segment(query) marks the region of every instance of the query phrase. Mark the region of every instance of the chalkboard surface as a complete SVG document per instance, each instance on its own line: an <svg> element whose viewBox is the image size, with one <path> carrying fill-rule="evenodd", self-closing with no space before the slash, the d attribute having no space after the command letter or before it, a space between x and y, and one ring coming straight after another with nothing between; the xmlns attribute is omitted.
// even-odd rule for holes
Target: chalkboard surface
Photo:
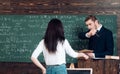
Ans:
<svg viewBox="0 0 120 74"><path fill-rule="evenodd" d="M73 48L73 49L78 50L85 48L87 48L87 42L86 40L82 40L78 39L78 33L83 31L87 30L86 26L85 25L84 20L87 15L0 15L0 61L3 62L31 62L30 57L34 49L35 49L39 42L43 37L45 33L47 26L48 22L53 18L56 18L60 19L63 23L64 24L65 36L68 40ZM109 29L113 32L115 48L114 47L114 52L116 55L116 29L117 21L116 23L117 18L116 15L96 15L100 21L105 27ZM67 61L68 62L76 62L76 59L73 59L68 56ZM43 57L42 55L38 58L44 62Z"/></svg>

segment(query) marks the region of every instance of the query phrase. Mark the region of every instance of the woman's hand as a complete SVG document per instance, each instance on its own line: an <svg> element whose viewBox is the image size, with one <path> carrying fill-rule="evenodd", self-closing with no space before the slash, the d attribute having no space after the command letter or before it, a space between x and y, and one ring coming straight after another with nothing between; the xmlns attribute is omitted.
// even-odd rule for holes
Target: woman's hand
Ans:
<svg viewBox="0 0 120 74"><path fill-rule="evenodd" d="M95 54L93 53L85 53L91 58L95 58Z"/></svg>
<svg viewBox="0 0 120 74"><path fill-rule="evenodd" d="M79 56L84 57L86 60L89 59L89 56L84 53L79 53Z"/></svg>
<svg viewBox="0 0 120 74"><path fill-rule="evenodd" d="M46 69L44 67L42 70L42 74L46 74Z"/></svg>

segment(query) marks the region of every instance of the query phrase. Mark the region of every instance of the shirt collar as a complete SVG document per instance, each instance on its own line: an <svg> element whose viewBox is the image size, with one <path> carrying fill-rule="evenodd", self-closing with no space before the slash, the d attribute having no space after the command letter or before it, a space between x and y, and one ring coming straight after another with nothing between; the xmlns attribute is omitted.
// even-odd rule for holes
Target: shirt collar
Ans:
<svg viewBox="0 0 120 74"><path fill-rule="evenodd" d="M100 31L102 27L102 24L99 25L101 26L96 29L99 31Z"/></svg>

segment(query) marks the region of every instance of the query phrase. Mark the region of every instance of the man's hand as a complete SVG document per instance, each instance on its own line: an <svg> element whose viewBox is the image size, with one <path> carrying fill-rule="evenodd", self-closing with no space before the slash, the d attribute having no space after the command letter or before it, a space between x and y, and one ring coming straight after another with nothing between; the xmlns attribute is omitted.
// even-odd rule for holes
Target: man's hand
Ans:
<svg viewBox="0 0 120 74"><path fill-rule="evenodd" d="M86 33L88 37L94 36L96 34L97 30L95 29L91 29L90 31Z"/></svg>

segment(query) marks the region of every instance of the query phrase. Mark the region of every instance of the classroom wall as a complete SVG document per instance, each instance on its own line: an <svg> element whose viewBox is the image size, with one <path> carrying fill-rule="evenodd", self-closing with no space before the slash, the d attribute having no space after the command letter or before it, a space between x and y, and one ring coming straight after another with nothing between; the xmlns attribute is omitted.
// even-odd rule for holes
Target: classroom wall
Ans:
<svg viewBox="0 0 120 74"><path fill-rule="evenodd" d="M119 46L118 44L120 44L120 4L120 0L0 0L0 14L113 14L117 15L117 42L117 46L118 54L120 57L120 45ZM16 73L18 74L18 72L21 74L38 74L39 73L38 68L36 70L36 66L32 65L28 63L5 63L1 62L0 65L0 74L14 74ZM23 72L21 72L21 73L19 71L18 69L22 69L20 68L24 67ZM33 70L34 68L34 70L32 73L31 69ZM8 69L12 69L13 70L8 70ZM17 71L15 72L13 73L13 71ZM27 69L28 67L29 69ZM30 68L29 67L30 65ZM24 72L25 71L27 72Z"/></svg>

